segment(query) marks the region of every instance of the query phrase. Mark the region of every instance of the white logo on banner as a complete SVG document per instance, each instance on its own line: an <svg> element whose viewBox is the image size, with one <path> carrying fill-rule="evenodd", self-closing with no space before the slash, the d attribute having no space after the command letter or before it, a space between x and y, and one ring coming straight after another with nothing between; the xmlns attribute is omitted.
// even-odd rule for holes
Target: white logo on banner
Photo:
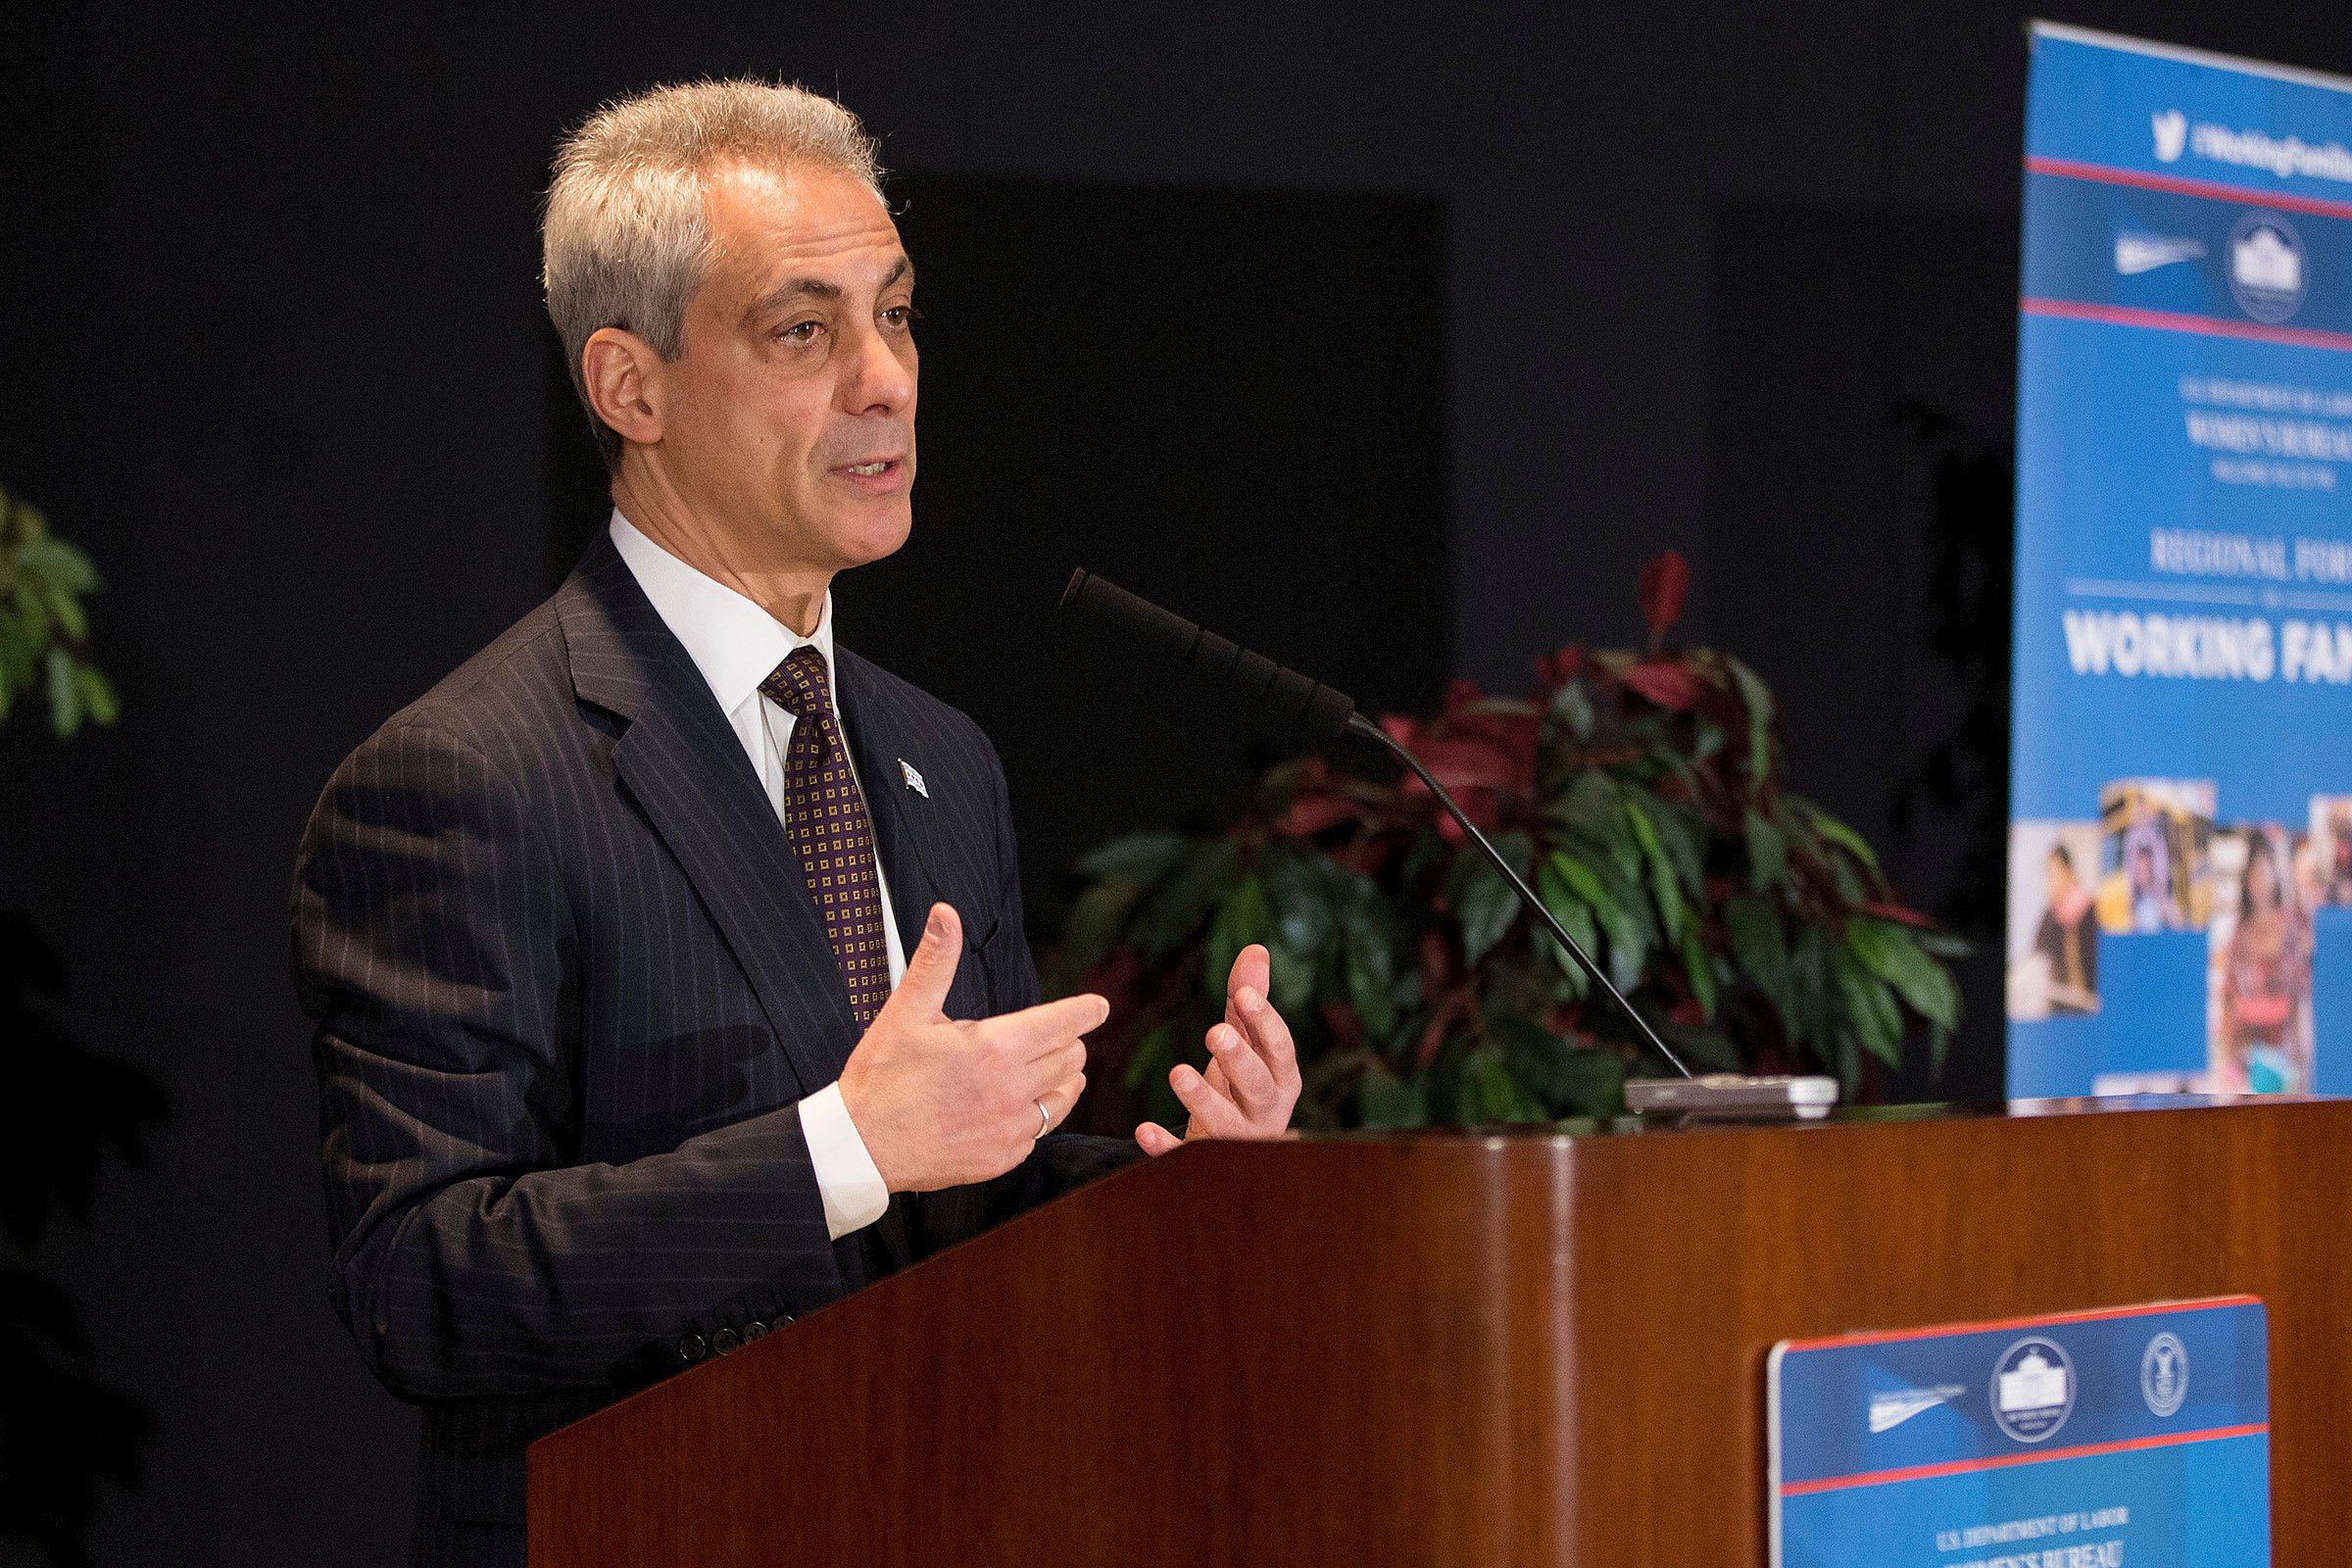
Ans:
<svg viewBox="0 0 2352 1568"><path fill-rule="evenodd" d="M1888 1431L1924 1412L1962 1395L1965 1391L1961 1386L1941 1386L1935 1388L1912 1388L1879 1392L1871 1395L1869 1402L1868 1427L1873 1435Z"/></svg>
<svg viewBox="0 0 2352 1568"><path fill-rule="evenodd" d="M2205 245L2192 239L2137 233L2123 233L2116 236L2114 255L2116 270L2123 275L2135 275L2185 261L2202 258L2206 253Z"/></svg>
<svg viewBox="0 0 2352 1568"><path fill-rule="evenodd" d="M2247 315L2260 322L2281 322L2293 316L2305 299L2308 281L2306 254L2300 238L2286 219L2273 212L2255 211L2243 216L2232 230L2229 252L2232 293Z"/></svg>
<svg viewBox="0 0 2352 1568"><path fill-rule="evenodd" d="M2146 1348L2141 1364L2141 1384L2144 1399L2151 1413L2161 1418L2173 1416L2185 1401L2189 1372L2187 1354L2181 1341L2174 1333L2164 1332L2155 1336Z"/></svg>
<svg viewBox="0 0 2352 1568"><path fill-rule="evenodd" d="M2154 153L2159 162L2174 163L2181 156L2186 144L2188 125L2185 116L2178 108L2151 116L2154 138Z"/></svg>
<svg viewBox="0 0 2352 1568"><path fill-rule="evenodd" d="M2022 1443L2039 1443L2052 1435L2068 1420L2075 1398L2075 1382L2071 1361L2062 1348L2047 1338L2034 1336L2015 1342L1996 1363L1991 1392L1994 1418L2005 1434Z"/></svg>

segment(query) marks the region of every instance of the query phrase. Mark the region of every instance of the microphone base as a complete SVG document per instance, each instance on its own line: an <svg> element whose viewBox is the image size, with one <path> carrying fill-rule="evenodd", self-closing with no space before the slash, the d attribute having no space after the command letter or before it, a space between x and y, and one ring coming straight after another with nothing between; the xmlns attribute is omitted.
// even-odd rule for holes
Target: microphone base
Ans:
<svg viewBox="0 0 2352 1568"><path fill-rule="evenodd" d="M1691 1078L1631 1080L1624 1085L1627 1107L1642 1117L1673 1117L1706 1121L1786 1122L1816 1120L1825 1117L1839 1102L1839 1086L1835 1078L1821 1075L1756 1077L1733 1074L1709 1074Z"/></svg>

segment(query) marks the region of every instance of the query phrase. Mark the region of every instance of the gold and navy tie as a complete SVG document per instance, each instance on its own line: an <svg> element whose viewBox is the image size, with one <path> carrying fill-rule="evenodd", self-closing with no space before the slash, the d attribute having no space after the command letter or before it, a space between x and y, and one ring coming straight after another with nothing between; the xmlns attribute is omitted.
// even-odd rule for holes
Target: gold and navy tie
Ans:
<svg viewBox="0 0 2352 1568"><path fill-rule="evenodd" d="M785 827L836 956L858 1030L864 1031L889 996L891 987L873 835L829 698L826 660L815 646L799 647L760 686L760 693L796 716L786 755Z"/></svg>

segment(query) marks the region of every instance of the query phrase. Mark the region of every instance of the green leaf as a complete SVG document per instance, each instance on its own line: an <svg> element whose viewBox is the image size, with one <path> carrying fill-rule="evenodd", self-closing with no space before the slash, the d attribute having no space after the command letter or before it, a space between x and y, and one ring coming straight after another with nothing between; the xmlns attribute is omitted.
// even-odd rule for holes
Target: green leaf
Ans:
<svg viewBox="0 0 2352 1568"><path fill-rule="evenodd" d="M1876 877L1880 874L1879 862L1875 853L1864 839L1849 826L1811 803L1801 803L1814 830L1823 837L1842 847Z"/></svg>
<svg viewBox="0 0 2352 1568"><path fill-rule="evenodd" d="M1751 794L1767 780L1770 764L1770 732L1774 714L1774 700L1768 687L1752 669L1740 660L1725 655L1724 662L1731 673L1738 693L1748 716L1748 744L1747 772Z"/></svg>
<svg viewBox="0 0 2352 1568"><path fill-rule="evenodd" d="M1573 895L1591 907L1608 938L1608 960L1611 979L1620 991L1629 991L1639 983L1646 950L1646 934L1631 910L1605 888L1597 872L1589 864L1556 851L1549 860Z"/></svg>
<svg viewBox="0 0 2352 1568"><path fill-rule="evenodd" d="M1189 843L1173 872L1154 890L1129 927L1128 938L1148 964L1158 962L1196 934L1239 872L1239 846L1230 839L1215 837Z"/></svg>
<svg viewBox="0 0 2352 1568"><path fill-rule="evenodd" d="M1144 890L1140 884L1129 882L1103 882L1084 890L1072 903L1064 924L1061 943L1054 960L1054 989L1064 994L1076 987L1084 975L1110 953L1125 919Z"/></svg>
<svg viewBox="0 0 2352 1568"><path fill-rule="evenodd" d="M76 670L76 679L84 710L91 721L102 726L114 726L120 715L120 701L112 682L95 666L81 663Z"/></svg>
<svg viewBox="0 0 2352 1568"><path fill-rule="evenodd" d="M1357 1102L1361 1125L1367 1129L1391 1130L1422 1127L1430 1124L1430 1105L1420 1086L1399 1076L1387 1063L1375 1060L1367 1069L1357 1089Z"/></svg>
<svg viewBox="0 0 2352 1568"><path fill-rule="evenodd" d="M58 587L75 594L84 594L95 590L99 584L98 575L88 557L77 547L62 539L53 538L27 548L23 554L22 563L25 568L42 576Z"/></svg>
<svg viewBox="0 0 2352 1568"><path fill-rule="evenodd" d="M1184 835L1170 831L1144 831L1117 837L1096 846L1076 862L1077 873L1090 880L1113 879L1148 884L1155 882L1172 868L1188 845Z"/></svg>
<svg viewBox="0 0 2352 1568"><path fill-rule="evenodd" d="M47 645L52 637L52 617L42 593L35 584L20 579L14 591L16 606L23 622L25 635L36 650Z"/></svg>
<svg viewBox="0 0 2352 1568"><path fill-rule="evenodd" d="M1556 689L1551 700L1550 715L1580 741L1588 741L1594 732L1596 714L1581 676Z"/></svg>
<svg viewBox="0 0 2352 1568"><path fill-rule="evenodd" d="M1726 902L1721 910L1733 962L1771 1002L1792 1039L1802 1037L1793 1000L1789 952L1778 908L1769 899L1753 895L1741 895Z"/></svg>
<svg viewBox="0 0 2352 1568"><path fill-rule="evenodd" d="M1820 924L1804 924L1789 945L1788 968L1794 1012L1794 1036L1797 1041L1825 1051L1836 1034L1835 978L1828 943Z"/></svg>
<svg viewBox="0 0 2352 1568"><path fill-rule="evenodd" d="M1300 1017L1312 1003L1318 970L1313 961L1299 956L1277 941L1269 945L1269 1000L1278 1012L1288 1019Z"/></svg>
<svg viewBox="0 0 2352 1568"><path fill-rule="evenodd" d="M1374 1045L1386 1045L1398 1027L1395 998L1396 975L1392 951L1386 935L1356 906L1343 914L1345 983L1348 1000Z"/></svg>
<svg viewBox="0 0 2352 1568"><path fill-rule="evenodd" d="M1682 929L1681 956L1687 981L1705 1020L1710 1023L1714 1021L1718 1004L1718 995L1711 955L1705 949L1699 910L1693 906L1689 909Z"/></svg>
<svg viewBox="0 0 2352 1568"><path fill-rule="evenodd" d="M1264 942L1270 933L1271 919L1262 879L1255 874L1247 874L1226 893L1211 923L1203 950L1202 985L1211 1005L1221 1010L1225 1004L1227 981L1239 953L1249 945Z"/></svg>
<svg viewBox="0 0 2352 1568"><path fill-rule="evenodd" d="M1473 1095L1477 1122L1512 1124L1550 1120L1544 1106L1513 1074L1497 1053L1488 1049L1474 1054L1467 1064L1466 1076Z"/></svg>
<svg viewBox="0 0 2352 1568"><path fill-rule="evenodd" d="M1446 856L1446 841L1433 829L1423 828L1416 833L1404 861L1403 878L1408 884L1414 882Z"/></svg>
<svg viewBox="0 0 2352 1568"><path fill-rule="evenodd" d="M1599 945L1590 906L1571 891L1569 883L1550 858L1538 868L1537 892L1547 909L1575 940L1589 955ZM1583 1000L1590 988L1589 978L1581 965L1547 933L1536 939L1541 947L1550 953L1560 970L1567 976L1574 999Z"/></svg>
<svg viewBox="0 0 2352 1568"><path fill-rule="evenodd" d="M1777 886L1787 872L1787 841L1782 832L1752 808L1745 814L1743 834L1749 861L1749 885L1754 891L1763 892Z"/></svg>
<svg viewBox="0 0 2352 1568"><path fill-rule="evenodd" d="M1948 960L1966 958L1975 955L1975 946L1965 938L1949 931L1918 929L1913 931L1913 938L1923 950L1935 956Z"/></svg>
<svg viewBox="0 0 2352 1568"><path fill-rule="evenodd" d="M1524 1016L1489 1015L1489 1035L1497 1042L1512 1077L1532 1091L1552 1116L1572 1112L1602 1117L1621 1113L1625 1059L1613 1050L1584 1046L1558 1038Z"/></svg>
<svg viewBox="0 0 2352 1568"><path fill-rule="evenodd" d="M1949 1031L1958 1025L1960 1003L1957 988L1946 971L1924 952L1908 930L1895 922L1861 916L1847 922L1846 947L1870 972L1887 984L1909 1005L1938 1029Z"/></svg>
<svg viewBox="0 0 2352 1568"><path fill-rule="evenodd" d="M42 647L21 617L8 612L4 605L0 605L0 687L15 689L30 688L35 681Z"/></svg>
<svg viewBox="0 0 2352 1568"><path fill-rule="evenodd" d="M1901 1066L1902 1022L1891 990L1858 963L1841 959L1837 965L1838 988L1848 1025L1863 1049L1892 1068Z"/></svg>
<svg viewBox="0 0 2352 1568"><path fill-rule="evenodd" d="M1461 846L1448 876L1448 896L1461 936L1467 964L1474 968L1507 932L1518 914L1518 898L1509 884L1474 845ZM1494 848L1522 876L1533 848L1524 832L1495 835Z"/></svg>
<svg viewBox="0 0 2352 1568"><path fill-rule="evenodd" d="M1264 863L1267 899L1272 911L1275 932L1282 946L1310 964L1323 953L1338 928L1326 881L1315 873L1322 860L1286 853L1269 853Z"/></svg>
<svg viewBox="0 0 2352 1568"><path fill-rule="evenodd" d="M56 623L67 639L77 644L87 642L88 622L81 606L71 592L53 584L44 592L44 599Z"/></svg>
<svg viewBox="0 0 2352 1568"><path fill-rule="evenodd" d="M1121 1085L1131 1093L1142 1089L1156 1076L1163 1075L1176 1064L1176 1027L1173 1020L1164 1019L1155 1024L1139 1039L1122 1071Z"/></svg>
<svg viewBox="0 0 2352 1568"><path fill-rule="evenodd" d="M1653 797L1643 802L1642 808L1658 840L1673 864L1678 879L1691 900L1705 906L1704 869L1710 830L1686 805ZM1688 771L1679 757L1666 756L1678 776ZM1695 781L1688 781L1693 796L1699 790Z"/></svg>
<svg viewBox="0 0 2352 1568"><path fill-rule="evenodd" d="M1665 946L1676 947L1681 943L1684 900L1676 869L1648 816L1630 794L1624 805L1626 816L1649 872L1650 892L1658 913Z"/></svg>
<svg viewBox="0 0 2352 1568"><path fill-rule="evenodd" d="M48 692L52 728L58 739L63 741L72 740L80 728L82 717L79 688L74 678L74 665L68 652L62 647L51 647L47 661Z"/></svg>
<svg viewBox="0 0 2352 1568"><path fill-rule="evenodd" d="M1599 769L1589 769L1580 774L1551 814L1618 868L1627 883L1638 883L1642 873L1641 853L1622 809L1622 797L1616 784Z"/></svg>

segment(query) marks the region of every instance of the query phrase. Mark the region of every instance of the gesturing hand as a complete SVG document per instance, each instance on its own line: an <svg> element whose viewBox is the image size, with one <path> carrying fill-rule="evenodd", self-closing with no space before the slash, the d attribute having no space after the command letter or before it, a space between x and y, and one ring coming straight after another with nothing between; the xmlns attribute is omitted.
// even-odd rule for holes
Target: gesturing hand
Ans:
<svg viewBox="0 0 2352 1568"><path fill-rule="evenodd" d="M1237 956L1228 979L1225 1019L1206 1033L1211 1061L1205 1076L1185 1064L1172 1068L1169 1084L1191 1114L1184 1140L1153 1122L1137 1127L1136 1140L1149 1155L1168 1152L1184 1142L1204 1139L1266 1140L1284 1135L1302 1084L1289 1028L1267 999L1271 962L1266 948L1251 944Z"/></svg>
<svg viewBox="0 0 2352 1568"><path fill-rule="evenodd" d="M961 952L960 920L952 906L934 904L921 940L898 986L855 1048L839 1079L843 1102L888 1190L924 1191L988 1180L1021 1163L1042 1132L1067 1115L1085 1086L1083 1035L1103 1023L1109 1006L1102 997L1083 994L982 1021L950 1020L942 1011Z"/></svg>

